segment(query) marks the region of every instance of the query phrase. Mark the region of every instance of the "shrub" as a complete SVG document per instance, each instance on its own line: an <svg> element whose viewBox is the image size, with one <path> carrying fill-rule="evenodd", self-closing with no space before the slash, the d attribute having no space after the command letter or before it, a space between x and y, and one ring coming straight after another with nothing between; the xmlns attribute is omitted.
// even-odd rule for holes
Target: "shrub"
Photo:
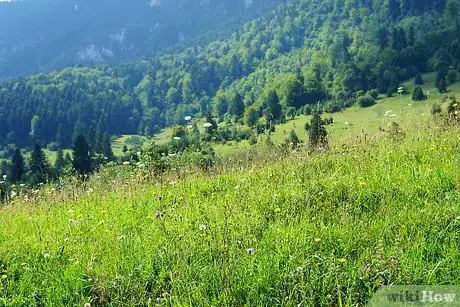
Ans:
<svg viewBox="0 0 460 307"><path fill-rule="evenodd" d="M426 97L421 87L415 87L413 92L412 99L414 101L421 101L426 99Z"/></svg>
<svg viewBox="0 0 460 307"><path fill-rule="evenodd" d="M442 110L440 105L436 103L435 103L432 108L431 113L433 115L440 113L441 113Z"/></svg>
<svg viewBox="0 0 460 307"><path fill-rule="evenodd" d="M374 99L374 98L369 95L366 95L358 98L358 102L359 106L365 108L365 107L369 107L375 104L376 103Z"/></svg>
<svg viewBox="0 0 460 307"><path fill-rule="evenodd" d="M379 94L379 93L377 89L373 89L367 92L369 93L366 93L374 99L377 99Z"/></svg>

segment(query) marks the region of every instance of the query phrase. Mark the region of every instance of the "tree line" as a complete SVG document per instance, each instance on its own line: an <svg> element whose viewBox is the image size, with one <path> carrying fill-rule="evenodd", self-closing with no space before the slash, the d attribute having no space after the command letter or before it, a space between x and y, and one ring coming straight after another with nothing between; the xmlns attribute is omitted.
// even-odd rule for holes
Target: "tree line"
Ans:
<svg viewBox="0 0 460 307"><path fill-rule="evenodd" d="M443 91L454 81L453 77L460 68L459 0L430 0L420 1L398 0L291 0L264 16L247 23L227 39L214 41L203 47L196 46L123 65L87 67L70 67L60 71L7 81L0 85L0 145L12 144L30 148L36 143L42 146L69 147L78 135L83 135L92 147L104 147L103 143L112 135L123 134L153 135L165 127L185 123L184 118L190 115L205 117L209 114L216 120L245 121L249 126L270 128L294 113L310 114L318 102L325 111L336 112L357 102L363 106L370 105L375 94L395 95L401 81L428 71L438 71L437 86Z"/></svg>

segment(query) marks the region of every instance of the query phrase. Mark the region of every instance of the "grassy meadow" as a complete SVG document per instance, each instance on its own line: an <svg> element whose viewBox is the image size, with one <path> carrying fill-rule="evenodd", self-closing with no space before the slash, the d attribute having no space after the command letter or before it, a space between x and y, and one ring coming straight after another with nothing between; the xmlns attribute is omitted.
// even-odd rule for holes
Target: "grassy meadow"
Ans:
<svg viewBox="0 0 460 307"><path fill-rule="evenodd" d="M306 148L293 152L265 147L263 142L252 148L247 142L215 146L216 154L226 156L225 161L206 173L193 167L176 168L160 177L152 177L145 169L127 165L103 170L87 182L63 181L61 189L51 185L32 191L19 191L19 196L0 208L0 306L118 306L363 306L380 286L392 284L407 285L454 285L460 283L460 251L458 247L460 232L460 177L457 170L460 159L460 130L432 117L430 108L440 97L432 87L433 75L426 75L424 90L432 93L429 100L413 103L410 95L381 98L376 105L365 109L353 108L332 115L335 123L327 128L331 136L331 150L327 153L310 153ZM304 126L310 117L301 116L277 128L272 138L276 142L282 142L291 129L295 129L300 138L306 141ZM396 140L381 131L392 121L399 123L406 137ZM114 152L120 155L124 144L140 142L136 136L124 136L114 142ZM166 129L156 140L168 139ZM458 84L451 87L453 93L460 92ZM411 93L413 87L407 82L406 86Z"/></svg>
<svg viewBox="0 0 460 307"><path fill-rule="evenodd" d="M178 170L156 179L150 178L141 170L127 166L105 170L86 183L68 182L60 192L50 186L18 197L0 210L0 304L4 306L82 306L88 302L92 306L155 306L223 306L339 306L364 305L380 285L391 284L460 284L458 239L460 234L460 179L457 169L460 158L460 133L455 127L444 131L435 122L408 131L405 140L397 142L387 138L363 138L335 146L326 154L309 154L305 151L286 154L259 148L259 152L232 168L217 169L208 174L191 169Z"/></svg>

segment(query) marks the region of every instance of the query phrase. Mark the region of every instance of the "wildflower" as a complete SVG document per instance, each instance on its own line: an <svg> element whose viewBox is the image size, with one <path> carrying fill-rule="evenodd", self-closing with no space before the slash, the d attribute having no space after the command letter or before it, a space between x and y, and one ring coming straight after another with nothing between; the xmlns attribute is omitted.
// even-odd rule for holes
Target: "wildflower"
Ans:
<svg viewBox="0 0 460 307"><path fill-rule="evenodd" d="M177 140L181 140L181 138L177 136L176 136L172 139Z"/></svg>
<svg viewBox="0 0 460 307"><path fill-rule="evenodd" d="M235 190L239 190L240 188L240 186L238 185L234 187Z"/></svg>
<svg viewBox="0 0 460 307"><path fill-rule="evenodd" d="M281 209L279 208L277 208L273 211L277 214L281 212Z"/></svg>
<svg viewBox="0 0 460 307"><path fill-rule="evenodd" d="M347 121L343 124L346 126L350 125L349 124L349 122Z"/></svg>
<svg viewBox="0 0 460 307"><path fill-rule="evenodd" d="M23 184L20 184L20 187L25 187L25 184L21 183Z"/></svg>
<svg viewBox="0 0 460 307"><path fill-rule="evenodd" d="M323 240L320 238L315 238L314 241L315 243L319 243Z"/></svg>
<svg viewBox="0 0 460 307"><path fill-rule="evenodd" d="M66 243L69 242L69 238L64 238L64 242Z"/></svg>
<svg viewBox="0 0 460 307"><path fill-rule="evenodd" d="M203 232L207 230L207 226L205 225L200 225L199 228L199 230Z"/></svg>
<svg viewBox="0 0 460 307"><path fill-rule="evenodd" d="M49 258L51 256L49 252L45 252L43 255L44 258Z"/></svg>
<svg viewBox="0 0 460 307"><path fill-rule="evenodd" d="M390 116L393 111L391 110L389 110L385 112L384 117L386 117Z"/></svg>
<svg viewBox="0 0 460 307"><path fill-rule="evenodd" d="M7 179L7 175L3 175L3 180L6 180Z"/></svg>
<svg viewBox="0 0 460 307"><path fill-rule="evenodd" d="M6 279L7 277L7 275L5 273L3 276L2 274L2 279Z"/></svg>
<svg viewBox="0 0 460 307"><path fill-rule="evenodd" d="M193 118L190 116L186 116L183 118L187 121L189 121Z"/></svg>
<svg viewBox="0 0 460 307"><path fill-rule="evenodd" d="M158 218L162 218L164 214L163 213L162 211L158 210L155 212L155 217Z"/></svg>
<svg viewBox="0 0 460 307"><path fill-rule="evenodd" d="M359 183L361 187L366 187L367 185L367 183L362 181L362 182Z"/></svg>
<svg viewBox="0 0 460 307"><path fill-rule="evenodd" d="M338 262L343 264L344 263L347 261L345 258L340 258L339 257Z"/></svg>
<svg viewBox="0 0 460 307"><path fill-rule="evenodd" d="M91 307L91 304L90 303L86 303L85 302L84 307Z"/></svg>
<svg viewBox="0 0 460 307"><path fill-rule="evenodd" d="M250 248L246 249L247 253L251 255L255 254L255 248Z"/></svg>
<svg viewBox="0 0 460 307"><path fill-rule="evenodd" d="M129 161L125 161L124 163L123 161L123 165L130 165L130 162Z"/></svg>
<svg viewBox="0 0 460 307"><path fill-rule="evenodd" d="M304 268L301 266L300 266L296 268L297 273L298 272L302 272Z"/></svg>
<svg viewBox="0 0 460 307"><path fill-rule="evenodd" d="M213 124L208 122L204 124L203 125L204 128L209 128L213 126Z"/></svg>

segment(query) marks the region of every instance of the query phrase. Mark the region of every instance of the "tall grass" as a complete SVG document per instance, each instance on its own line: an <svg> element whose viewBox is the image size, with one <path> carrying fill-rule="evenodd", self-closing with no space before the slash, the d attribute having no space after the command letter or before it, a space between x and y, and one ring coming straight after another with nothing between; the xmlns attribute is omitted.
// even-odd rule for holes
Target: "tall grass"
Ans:
<svg viewBox="0 0 460 307"><path fill-rule="evenodd" d="M127 168L117 174L114 169L103 172L90 182L59 191L47 189L14 201L0 210L0 304L7 306L42 306L125 305L274 306L325 306L364 305L380 285L391 284L460 284L460 251L458 247L460 232L460 203L459 182L460 135L458 130L442 131L432 127L400 142L383 139L372 139L365 142L345 144L326 154L295 153L290 155L266 154L264 164L257 157L210 174L189 170L153 183L143 178L143 173Z"/></svg>

